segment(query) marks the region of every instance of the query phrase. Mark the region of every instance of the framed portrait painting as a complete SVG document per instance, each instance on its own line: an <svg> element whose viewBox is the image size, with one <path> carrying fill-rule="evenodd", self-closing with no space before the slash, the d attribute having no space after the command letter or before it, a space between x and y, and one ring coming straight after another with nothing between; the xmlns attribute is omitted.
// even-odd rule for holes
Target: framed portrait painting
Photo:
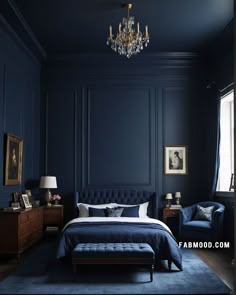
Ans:
<svg viewBox="0 0 236 295"><path fill-rule="evenodd" d="M23 144L23 139L20 138L14 135L8 134L7 133L6 154L5 175L5 185L16 185L21 184L22 180L22 164Z"/></svg>
<svg viewBox="0 0 236 295"><path fill-rule="evenodd" d="M174 146L164 146L164 174L167 175L187 175L188 173L188 151L187 146L183 145L176 145Z"/></svg>

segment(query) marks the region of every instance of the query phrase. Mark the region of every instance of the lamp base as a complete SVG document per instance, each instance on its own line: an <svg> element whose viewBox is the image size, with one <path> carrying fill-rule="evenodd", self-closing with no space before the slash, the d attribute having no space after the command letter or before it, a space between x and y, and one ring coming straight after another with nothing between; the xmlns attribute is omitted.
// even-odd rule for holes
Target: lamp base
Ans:
<svg viewBox="0 0 236 295"><path fill-rule="evenodd" d="M167 201L169 202L166 204L166 208L170 208L171 207L171 203L169 199Z"/></svg>
<svg viewBox="0 0 236 295"><path fill-rule="evenodd" d="M46 193L45 191L45 196L46 206L51 206L51 202L50 204L52 195L49 189L47 189Z"/></svg>

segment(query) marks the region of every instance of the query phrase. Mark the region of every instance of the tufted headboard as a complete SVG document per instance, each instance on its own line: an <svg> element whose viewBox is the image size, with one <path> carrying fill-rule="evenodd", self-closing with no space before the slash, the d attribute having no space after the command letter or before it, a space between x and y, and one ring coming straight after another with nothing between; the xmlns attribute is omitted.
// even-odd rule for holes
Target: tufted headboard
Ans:
<svg viewBox="0 0 236 295"><path fill-rule="evenodd" d="M157 209L156 194L153 192L144 191L126 190L87 190L89 191L75 192L75 216L78 217L78 212L77 203L100 204L112 203L129 204L140 204L149 201L148 212L148 216L153 218L157 218Z"/></svg>

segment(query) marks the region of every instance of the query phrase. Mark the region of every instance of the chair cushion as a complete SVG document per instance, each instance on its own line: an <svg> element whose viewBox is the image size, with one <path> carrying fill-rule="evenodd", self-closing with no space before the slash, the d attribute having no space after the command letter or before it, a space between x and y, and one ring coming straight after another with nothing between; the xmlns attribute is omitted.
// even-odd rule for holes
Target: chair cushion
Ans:
<svg viewBox="0 0 236 295"><path fill-rule="evenodd" d="M193 218L193 220L201 220L212 221L212 214L214 207L215 206L204 207L197 205L196 212L196 213Z"/></svg>
<svg viewBox="0 0 236 295"><path fill-rule="evenodd" d="M78 243L72 252L72 257L90 258L94 257L100 258L105 257L103 258L110 257L117 258L121 257L132 258L154 258L155 254L152 248L149 244L145 243Z"/></svg>
<svg viewBox="0 0 236 295"><path fill-rule="evenodd" d="M198 231L210 231L212 230L212 226L210 221L194 220L192 221L190 221L184 224L183 224L182 228L185 230Z"/></svg>

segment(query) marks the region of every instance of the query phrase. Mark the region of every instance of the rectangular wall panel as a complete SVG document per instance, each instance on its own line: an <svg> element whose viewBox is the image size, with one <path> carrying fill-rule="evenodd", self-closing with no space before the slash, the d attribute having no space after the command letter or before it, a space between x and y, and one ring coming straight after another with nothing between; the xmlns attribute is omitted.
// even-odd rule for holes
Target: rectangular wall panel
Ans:
<svg viewBox="0 0 236 295"><path fill-rule="evenodd" d="M59 191L67 192L68 191L73 191L75 186L75 148L75 118L74 113L75 99L75 95L73 90L58 89L49 91L48 95L46 116L47 126L47 160L45 173L48 175L52 175L57 177Z"/></svg>
<svg viewBox="0 0 236 295"><path fill-rule="evenodd" d="M153 108L154 99L151 95L151 90L147 88L128 86L115 87L98 87L89 89L87 103L86 130L85 128L86 140L84 143L85 151L85 159L84 163L85 173L85 187L140 187L149 187L153 185L152 180L152 174L154 159L154 150L152 145L154 138L153 112Z"/></svg>

